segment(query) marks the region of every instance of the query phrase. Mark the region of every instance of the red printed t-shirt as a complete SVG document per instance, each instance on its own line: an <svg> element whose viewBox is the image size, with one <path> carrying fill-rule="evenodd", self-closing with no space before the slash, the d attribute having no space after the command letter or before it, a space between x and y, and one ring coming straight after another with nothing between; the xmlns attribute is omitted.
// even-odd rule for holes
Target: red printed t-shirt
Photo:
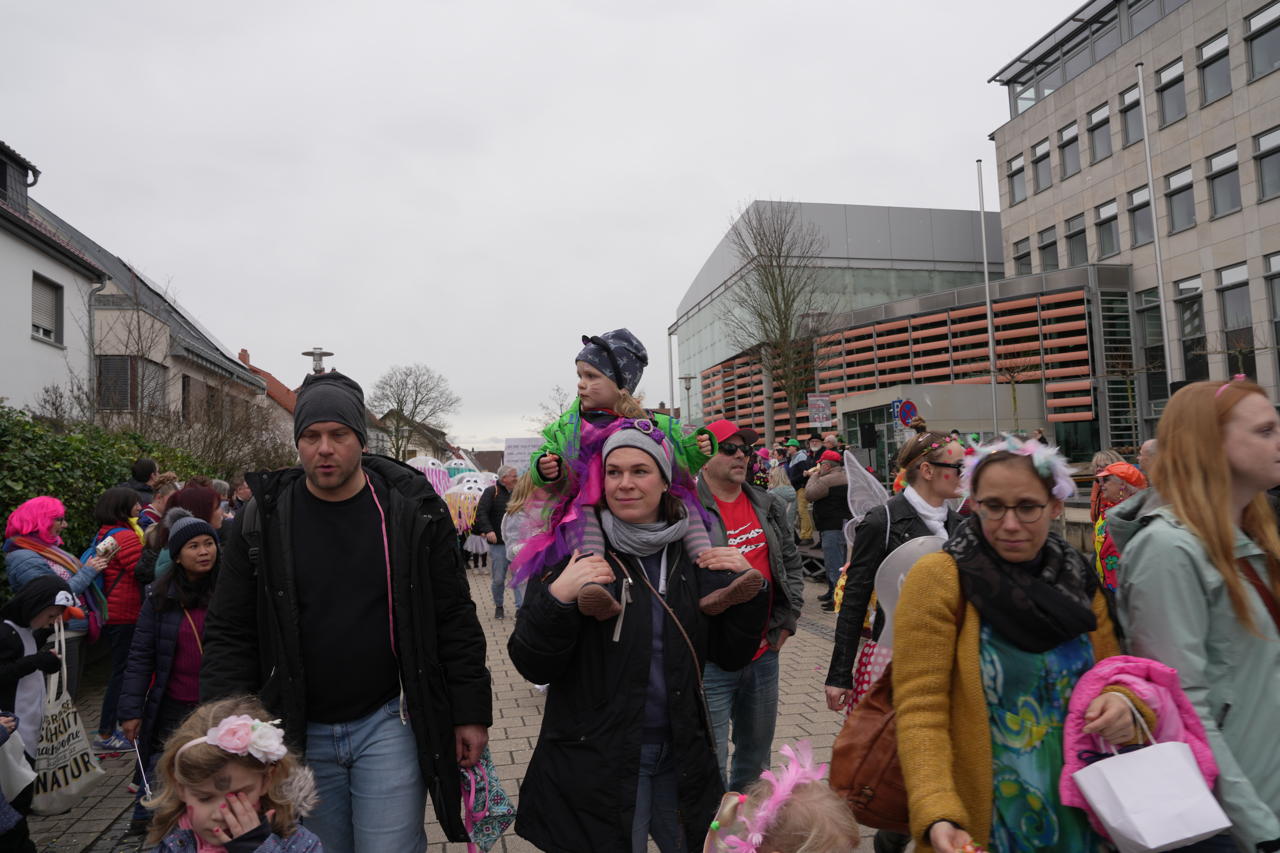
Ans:
<svg viewBox="0 0 1280 853"><path fill-rule="evenodd" d="M726 533L727 544L738 549L747 559L752 567L759 570L769 584L772 593L772 581L766 535L763 527L745 490L733 502L726 502L716 498L717 505ZM757 659L768 649L767 640L762 636L761 646L753 659Z"/></svg>

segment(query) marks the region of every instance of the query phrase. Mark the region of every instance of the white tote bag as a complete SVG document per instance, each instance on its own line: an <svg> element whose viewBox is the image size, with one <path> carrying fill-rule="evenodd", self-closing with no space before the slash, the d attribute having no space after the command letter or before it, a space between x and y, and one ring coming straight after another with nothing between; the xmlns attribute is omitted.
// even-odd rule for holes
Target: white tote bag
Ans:
<svg viewBox="0 0 1280 853"><path fill-rule="evenodd" d="M71 809L106 775L92 750L78 711L67 690L65 635L60 621L55 624L55 649L62 663L60 670L48 676L45 704L36 756L36 778L32 812L39 815L61 814Z"/></svg>
<svg viewBox="0 0 1280 853"><path fill-rule="evenodd" d="M1154 853L1190 845L1225 831L1232 825L1210 790L1188 745L1181 742L1156 742L1141 715L1134 711L1134 716L1151 745L1102 759L1074 773L1073 779L1121 853Z"/></svg>

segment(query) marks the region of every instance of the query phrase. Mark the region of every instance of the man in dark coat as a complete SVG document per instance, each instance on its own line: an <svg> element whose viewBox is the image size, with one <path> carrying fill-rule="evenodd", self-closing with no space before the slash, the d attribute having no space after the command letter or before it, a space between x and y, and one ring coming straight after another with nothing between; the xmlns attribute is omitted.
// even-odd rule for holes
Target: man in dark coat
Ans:
<svg viewBox="0 0 1280 853"><path fill-rule="evenodd" d="M424 810L428 791L449 841L464 841L458 765L473 767L485 746L492 715L490 677L485 665L485 640L469 592L448 508L421 474L393 460L363 454L366 442L363 394L358 384L338 372L307 376L297 398L294 429L302 467L248 476L254 495L225 545L223 566L206 625L201 700L254 692L283 720L287 738L314 771L323 807L305 821L332 853L360 850L425 851Z"/></svg>
<svg viewBox="0 0 1280 853"><path fill-rule="evenodd" d="M518 478L517 470L511 466L503 465L497 470L498 481L483 492L479 501L472 531L484 538L488 545L490 559L491 589L495 607L495 618L503 619L505 615L503 606L507 573L510 562L502 534L502 524L513 489ZM523 586L517 586L513 591L516 607L521 607L523 599Z"/></svg>

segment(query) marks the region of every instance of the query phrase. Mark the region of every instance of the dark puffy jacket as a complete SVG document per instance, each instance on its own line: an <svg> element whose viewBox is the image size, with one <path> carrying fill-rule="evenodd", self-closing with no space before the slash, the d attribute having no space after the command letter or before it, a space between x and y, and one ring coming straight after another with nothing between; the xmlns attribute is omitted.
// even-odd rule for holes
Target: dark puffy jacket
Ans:
<svg viewBox="0 0 1280 853"><path fill-rule="evenodd" d="M490 675L485 665L486 644L464 572L455 529L444 502L421 473L389 458L365 455L362 463L385 511L392 572L395 635L400 674L417 747L417 758L441 824L452 842L468 840L461 816L461 775L456 763L454 726L471 724L489 726L492 722ZM254 496L223 545L221 573L206 622L204 663L201 675L202 701L247 693L258 694L267 707L283 719L288 742L304 750L307 719L305 679L301 659L295 565L287 544L295 483L305 475L300 468L247 475ZM256 514L260 552L255 565L245 531Z"/></svg>
<svg viewBox="0 0 1280 853"><path fill-rule="evenodd" d="M902 544L914 538L934 535L905 497L900 494L889 499L885 507L873 509L856 525L841 607L838 617L833 650L825 685L845 689L853 688L852 673L859 642L878 568L886 556ZM963 519L949 508L944 526L948 533L954 532ZM878 638L883 627L883 615L878 606L873 628L873 638Z"/></svg>
<svg viewBox="0 0 1280 853"><path fill-rule="evenodd" d="M612 642L617 619L600 621L581 615L576 606L560 604L548 591L568 561L531 581L507 649L518 672L532 682L549 684L540 736L521 788L516 832L542 850L592 853L630 851L652 643L651 592L641 563L606 546L606 558L619 578L633 577L632 598L625 611L620 641ZM699 674L707 659L730 671L745 667L758 647L768 608L768 590L714 618L699 612L695 569L679 542L667 548L669 571L666 601L676 615L690 642L668 614L664 620L664 658L672 745L678 766L678 807L687 835L686 850L699 849L723 792Z"/></svg>
<svg viewBox="0 0 1280 853"><path fill-rule="evenodd" d="M472 532L483 537L486 533L493 532L496 536L498 545L503 543L501 528L503 519L512 493L500 483L496 483L484 490L479 500Z"/></svg>
<svg viewBox="0 0 1280 853"><path fill-rule="evenodd" d="M137 621L122 684L117 717L122 720L142 719L138 744L145 761L151 753L153 730L172 670L177 648L178 634L185 618L182 608L175 605L156 612L156 590L149 586ZM169 588L169 584L162 583L162 587Z"/></svg>

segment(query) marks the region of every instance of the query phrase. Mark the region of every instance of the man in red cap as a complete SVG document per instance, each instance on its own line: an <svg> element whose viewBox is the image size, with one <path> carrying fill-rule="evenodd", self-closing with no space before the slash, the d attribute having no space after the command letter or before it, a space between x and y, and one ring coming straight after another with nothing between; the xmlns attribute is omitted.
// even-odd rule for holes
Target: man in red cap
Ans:
<svg viewBox="0 0 1280 853"><path fill-rule="evenodd" d="M718 451L701 469L698 485L699 499L713 519L709 532L713 546L736 546L753 566L763 574L772 589L769 616L762 628L761 642L753 661L740 671L730 672L708 662L704 669L704 689L716 743L717 758L723 775L727 773L729 728L732 721L734 748L733 768L724 776L727 789L741 791L769 767L778 706L779 650L794 630L803 601L801 563L782 500L746 482L750 454L758 436L754 431L720 419L706 426L718 441Z"/></svg>
<svg viewBox="0 0 1280 853"><path fill-rule="evenodd" d="M1109 512L1134 495L1148 488L1147 479L1138 468L1128 462L1115 462L1104 467L1097 475L1102 503L1106 508L1095 524L1095 548L1096 556L1095 567L1101 582L1107 590L1114 592L1117 584L1117 572L1121 554L1107 531L1107 521Z"/></svg>
<svg viewBox="0 0 1280 853"><path fill-rule="evenodd" d="M829 587L827 593L819 598L824 611L834 611L834 590L842 567L847 561L847 541L844 534L844 525L851 517L847 497L847 479L840 454L828 448L820 453L817 467L808 472L806 491L812 506L813 520L822 548Z"/></svg>

